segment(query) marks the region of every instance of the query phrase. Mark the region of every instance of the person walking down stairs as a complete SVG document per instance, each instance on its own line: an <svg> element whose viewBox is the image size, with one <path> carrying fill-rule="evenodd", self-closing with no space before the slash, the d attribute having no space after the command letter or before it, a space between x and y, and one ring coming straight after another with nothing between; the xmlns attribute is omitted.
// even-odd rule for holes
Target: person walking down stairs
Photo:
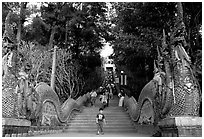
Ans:
<svg viewBox="0 0 204 139"><path fill-rule="evenodd" d="M95 101L96 101L97 94L95 90L92 90L90 94L91 96L91 106L95 105Z"/></svg>
<svg viewBox="0 0 204 139"><path fill-rule="evenodd" d="M106 104L107 108L109 105L110 97L108 89L106 89L105 93L107 101L107 106Z"/></svg>
<svg viewBox="0 0 204 139"><path fill-rule="evenodd" d="M124 93L122 89L121 90L121 91L118 95L118 97L120 98L119 101L118 107L119 105L119 107L123 107L124 99Z"/></svg>
<svg viewBox="0 0 204 139"><path fill-rule="evenodd" d="M97 131L96 135L97 134L98 136L101 132L102 136L104 134L103 129L103 124L105 123L106 125L105 117L103 113L103 109L101 108L100 107L99 112L96 117Z"/></svg>

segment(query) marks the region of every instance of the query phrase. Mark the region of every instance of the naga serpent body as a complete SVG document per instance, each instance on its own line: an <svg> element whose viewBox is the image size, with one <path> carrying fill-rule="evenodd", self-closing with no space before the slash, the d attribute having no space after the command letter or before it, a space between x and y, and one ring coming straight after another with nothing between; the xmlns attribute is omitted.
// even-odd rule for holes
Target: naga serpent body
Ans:
<svg viewBox="0 0 204 139"><path fill-rule="evenodd" d="M140 123L157 123L161 115L157 115L162 112L160 111L159 110L161 109L158 104L160 101L159 102L157 101L161 98L156 97L158 96L157 92L158 93L157 83L155 80L151 80L150 82L145 85L145 86L142 90L138 99L138 102L134 97L130 97L126 96L124 100L124 106L127 108L130 115L133 121Z"/></svg>
<svg viewBox="0 0 204 139"><path fill-rule="evenodd" d="M9 51L4 55L2 65L3 72L2 76L2 118L12 118L16 119L20 118L24 119L33 120L35 123L37 118L37 125L58 125L65 124L69 118L72 111L75 110L80 110L80 107L85 104L85 102L90 98L89 94L86 94L80 97L76 100L68 98L62 105L57 94L48 84L42 82L38 84L34 87L28 84L29 80L28 78L28 74L31 69L26 69L26 63L24 59L23 61L23 56L20 56L16 39L11 23L11 17L12 13L10 11L6 18L5 23L5 31L3 37L4 43L5 43L4 47Z"/></svg>
<svg viewBox="0 0 204 139"><path fill-rule="evenodd" d="M199 116L199 112L201 100L201 90L192 70L190 58L187 54L184 48L186 45L185 39L183 35L185 34L185 26L183 22L179 21L174 31L171 36L169 46L166 44L165 33L164 31L163 36L164 36L162 45L163 47L162 56L164 60L163 62L164 64L166 75L163 81L162 89L161 94L158 90L158 81L152 80L147 84L145 86L142 90L139 97L138 102L132 96L131 98L125 97L125 107L127 107L130 114L133 120L140 123L153 123L157 124L158 121L166 117L189 116ZM164 49L171 49L168 52Z"/></svg>
<svg viewBox="0 0 204 139"><path fill-rule="evenodd" d="M36 91L39 96L38 104L37 105L35 109L35 113L36 117L34 118L38 117L40 121L38 121L42 124L56 124L61 124L66 123L70 115L73 110L80 110L80 106L79 102L71 98L69 98L62 104L61 104L58 96L56 93L50 86L43 82L42 82L38 84L37 84L35 88ZM89 95L87 93L85 96L84 94L83 101L85 102L89 99ZM52 122L52 121L53 118L58 121ZM47 121L47 122L45 121L46 119Z"/></svg>
<svg viewBox="0 0 204 139"><path fill-rule="evenodd" d="M200 101L201 96L198 90L198 88L194 87L192 91L187 90L181 86L175 86L174 91L175 95L174 97L171 91L167 96L168 91L167 93L165 86L163 89L162 94L158 93L157 81L153 80L150 81L150 82L145 85L140 94L138 101L136 101L134 97L130 97L126 96L124 102L126 108L127 108L130 115L133 121L140 123L151 124L156 124L162 119L166 117L179 116L199 116L199 113ZM167 112L163 113L163 111L165 108ZM166 103L170 103L168 104L166 106ZM175 103L174 101L175 98ZM168 106L167 108L165 107Z"/></svg>

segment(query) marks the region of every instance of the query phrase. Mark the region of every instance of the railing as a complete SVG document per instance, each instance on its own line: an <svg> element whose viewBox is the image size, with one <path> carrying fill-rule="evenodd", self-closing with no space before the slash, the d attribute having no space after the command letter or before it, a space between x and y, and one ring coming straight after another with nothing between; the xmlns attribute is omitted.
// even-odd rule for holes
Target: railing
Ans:
<svg viewBox="0 0 204 139"><path fill-rule="evenodd" d="M125 95L124 102L124 108L126 109L130 116L132 120L133 121L137 121L138 119L138 104L134 97L133 96L131 97L127 97L129 96Z"/></svg>
<svg viewBox="0 0 204 139"><path fill-rule="evenodd" d="M80 107L86 105L86 104L90 99L90 94L88 92L86 95L85 93L82 97L81 95L77 100L77 103Z"/></svg>
<svg viewBox="0 0 204 139"><path fill-rule="evenodd" d="M142 102L141 101L137 102L135 98L133 96L129 97L126 94L125 96L124 101L124 105L125 111L126 109L130 116L130 117L133 122L134 126L137 127L137 132L143 134L148 134L152 136L160 136L159 129L158 127L152 124L147 124L141 123L140 119L141 109L140 111L141 107L142 104L138 102Z"/></svg>
<svg viewBox="0 0 204 139"><path fill-rule="evenodd" d="M64 125L60 126L54 126L56 125L50 126L28 126L16 124L17 125L8 125L5 121L2 125L2 136L5 137L18 137L33 136L45 134L59 133L64 131L63 130L68 128L67 124L65 123ZM81 111L81 107L85 105L89 102L90 96L90 94L88 93L81 96L75 101L72 100L74 99L69 99L67 103L62 106L62 109L67 111L65 112L70 114L68 114L67 122L71 119L73 111ZM5 120L9 120L10 119L2 118ZM22 119L17 119L22 121L24 120ZM67 107L66 109L67 104L70 107ZM70 112L67 112L68 111Z"/></svg>
<svg viewBox="0 0 204 139"><path fill-rule="evenodd" d="M133 121L138 121L140 117L139 117L141 112L141 108L142 108L145 102L147 102L152 106L152 110L154 110L154 100L156 93L156 91L152 90L152 89L154 85L154 81L153 80L151 81L145 85L141 92L137 102L134 97L128 97L128 96L127 94L124 100L126 110L127 108L129 113ZM125 93L129 91L130 90L124 89L126 91L124 91ZM154 116L154 114L152 115ZM154 118L156 117L152 117Z"/></svg>

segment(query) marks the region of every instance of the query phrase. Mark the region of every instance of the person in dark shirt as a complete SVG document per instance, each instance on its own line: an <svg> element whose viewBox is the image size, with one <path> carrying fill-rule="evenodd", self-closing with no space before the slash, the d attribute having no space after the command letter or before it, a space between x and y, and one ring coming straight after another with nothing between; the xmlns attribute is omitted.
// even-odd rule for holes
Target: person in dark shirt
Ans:
<svg viewBox="0 0 204 139"><path fill-rule="evenodd" d="M101 134L99 133L101 132L102 136L104 134L103 129L103 123L105 123L106 125L105 117L103 113L103 109L101 108L100 107L99 112L96 117L97 131L97 135Z"/></svg>
<svg viewBox="0 0 204 139"><path fill-rule="evenodd" d="M107 89L106 89L105 93L107 101L106 106L107 108L109 105L110 95Z"/></svg>

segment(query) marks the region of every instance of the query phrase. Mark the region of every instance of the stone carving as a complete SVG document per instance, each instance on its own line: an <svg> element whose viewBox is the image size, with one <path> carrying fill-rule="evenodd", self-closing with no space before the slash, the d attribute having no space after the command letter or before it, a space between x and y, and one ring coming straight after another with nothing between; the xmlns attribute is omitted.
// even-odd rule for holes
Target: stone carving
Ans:
<svg viewBox="0 0 204 139"><path fill-rule="evenodd" d="M80 110L80 106L79 105L76 101L71 98L68 98L62 105L57 94L49 85L43 82L40 83L35 86L35 90L39 96L38 102L36 104L33 108L33 115L31 119L32 120L38 120L35 122L39 125L58 125L65 124L67 121L73 109L74 110ZM85 100L84 100L85 102L88 98Z"/></svg>
<svg viewBox="0 0 204 139"><path fill-rule="evenodd" d="M138 100L137 105L131 105L129 100L124 100L127 102L126 107L136 107L134 108L128 108L134 110L134 112L131 112L132 118L134 121L138 121L141 123L146 123L150 122L155 124L162 119L166 117L187 116L199 116L199 112L201 99L201 91L198 83L195 77L191 67L191 62L190 58L186 52L184 48L187 45L184 37L185 31L185 24L181 21L176 24L174 29L170 37L170 43L166 44L166 36L164 31L163 34L163 39L162 48L158 49L158 57L155 68L157 70L157 74L154 79L149 82L142 90ZM125 98L128 99L135 99L133 98ZM150 113L151 111L155 111L151 114ZM158 74L159 73L164 73L162 74Z"/></svg>
<svg viewBox="0 0 204 139"><path fill-rule="evenodd" d="M2 87L2 95L3 113L3 117L18 117L25 118L26 112L26 107L28 88L28 71L29 73L31 67L27 64L24 64L21 60L16 49L12 48L3 58L3 68Z"/></svg>
<svg viewBox="0 0 204 139"><path fill-rule="evenodd" d="M3 117L8 118L25 118L26 114L26 97L27 93L28 83L26 82L28 77L28 73L31 68L23 59L22 55L18 52L18 46L16 42L15 35L13 32L12 26L10 22L10 17L13 13L9 13L6 18L5 25L5 31L3 37L3 48L5 51L6 49L4 57L3 55L2 70L3 68L2 75L2 111Z"/></svg>
<svg viewBox="0 0 204 139"><path fill-rule="evenodd" d="M5 25L5 31L3 37L4 43L4 49L6 49L5 54L3 58L3 63L2 67L3 71L2 78L2 114L3 118L21 118L30 120L34 123L36 123L39 125L58 125L66 123L73 109L79 110L79 107L83 105L89 99L89 95L85 95L79 99L79 102L74 100L71 98L67 99L62 105L58 96L54 90L50 86L45 83L40 83L35 86L29 81L29 73L32 67L32 63L26 62L22 54L18 50L18 46L15 39L11 24L9 20L10 20L11 13L9 13L6 19Z"/></svg>

